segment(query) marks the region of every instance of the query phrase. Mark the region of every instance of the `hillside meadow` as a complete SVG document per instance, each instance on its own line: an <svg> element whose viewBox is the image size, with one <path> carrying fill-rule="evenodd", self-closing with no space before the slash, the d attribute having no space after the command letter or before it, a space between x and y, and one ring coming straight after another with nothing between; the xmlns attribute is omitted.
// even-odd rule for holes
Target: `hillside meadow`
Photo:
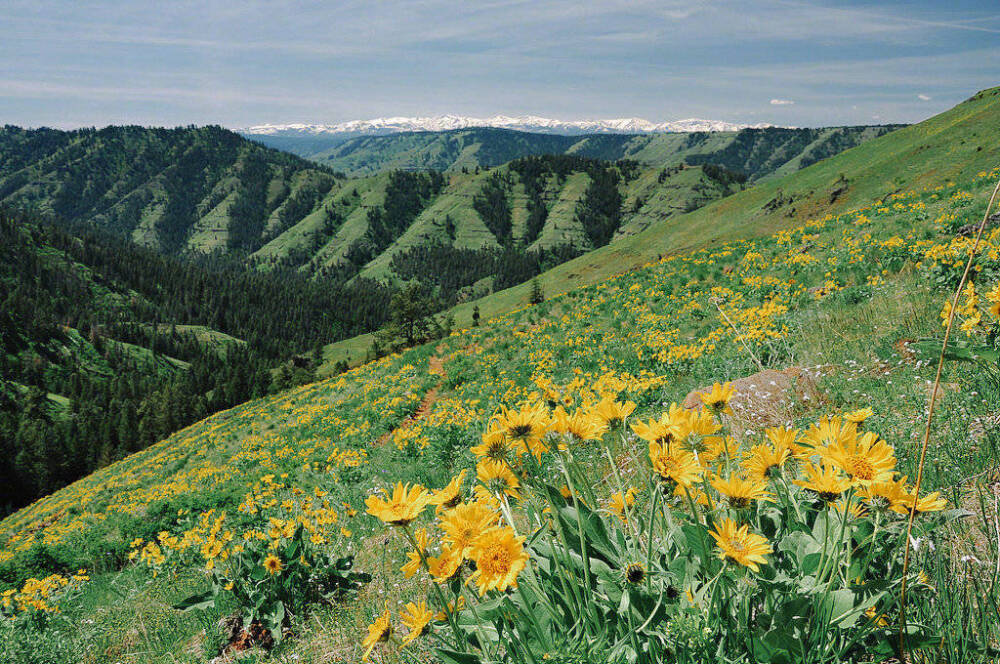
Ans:
<svg viewBox="0 0 1000 664"><path fill-rule="evenodd" d="M908 189L922 189L952 182L970 181L980 170L993 168L1000 153L996 146L997 117L1000 112L1000 87L980 91L964 102L921 123L896 130L783 177L765 179L748 188L686 214L662 218L611 243L556 266L538 276L545 293L559 293L600 282L627 270L635 269L669 255L683 254L718 243L757 238L831 214L841 214ZM474 307L478 307L482 316L490 318L510 312L529 300L531 284L525 283L458 304L449 311L460 324L469 324ZM356 364L363 360L372 340L371 335L362 335L327 345L323 370L329 372L340 361Z"/></svg>
<svg viewBox="0 0 1000 664"><path fill-rule="evenodd" d="M409 660L614 661L799 661L791 641L809 633L819 661L879 661L892 656L897 622L902 534L934 368L922 340L941 337L941 308L958 282L971 239L959 230L980 220L999 171L984 170L933 186L884 190L861 206L794 225L767 236L674 255L494 318L430 345L378 360L329 379L219 413L25 508L0 523L0 578L4 584L1 650L5 662L206 661L222 652L241 661L325 662ZM1000 387L996 371L973 361L947 365L921 492L916 534L910 565L909 634L916 661L992 661L997 652L995 501ZM469 583L434 583L420 565L445 558L451 541L443 534L439 555L433 524L447 523L458 497L489 512L484 522L512 561L520 561L524 590L512 594L511 575L484 586L485 553L458 548L457 564L478 555L479 570ZM1000 290L1000 230L992 227L976 257L975 293L966 293L954 333L968 344L995 341ZM691 391L773 369L798 375L786 399L755 389L715 401L689 420L675 408ZM808 475L835 448L824 433L833 429L842 445L882 443L869 484L838 475L824 488ZM766 475L738 501L726 475L767 445L780 454L784 442L789 475ZM233 652L231 614L254 616L278 644ZM691 476L664 471L668 446L656 425L702 445L699 460L675 459ZM523 452L490 466L469 449L496 438L506 425ZM313 570L331 570L338 592L322 592L308 605L296 601L292 579L307 579ZM436 511L422 490L382 503L397 481L443 490ZM551 603L593 611L559 628ZM846 561L825 546L832 533L848 534ZM851 567L852 540L879 564ZM871 479L895 485L894 499L879 503ZM600 631L605 610L637 621ZM766 535L723 530L733 515ZM818 597L816 607L781 605L790 596ZM790 617L815 610L825 622L800 624ZM444 610L442 589L465 609ZM547 614L546 622L529 627L527 615Z"/></svg>

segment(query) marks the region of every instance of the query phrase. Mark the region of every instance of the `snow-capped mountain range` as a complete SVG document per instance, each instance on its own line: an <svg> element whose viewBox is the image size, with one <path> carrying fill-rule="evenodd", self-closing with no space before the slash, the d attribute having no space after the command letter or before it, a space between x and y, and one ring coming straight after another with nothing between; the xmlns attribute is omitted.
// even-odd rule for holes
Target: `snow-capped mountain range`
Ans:
<svg viewBox="0 0 1000 664"><path fill-rule="evenodd" d="M699 119L686 119L656 123L640 118L626 118L595 120L567 121L535 116L510 116L498 115L487 118L480 118L452 115L430 117L392 117L350 121L334 124L265 124L237 129L241 133L249 135L278 136L375 135L415 131L444 131L475 127L492 127L540 133L563 134L615 133L619 134L709 131L735 131L747 128L763 128L776 126L768 123L741 124Z"/></svg>

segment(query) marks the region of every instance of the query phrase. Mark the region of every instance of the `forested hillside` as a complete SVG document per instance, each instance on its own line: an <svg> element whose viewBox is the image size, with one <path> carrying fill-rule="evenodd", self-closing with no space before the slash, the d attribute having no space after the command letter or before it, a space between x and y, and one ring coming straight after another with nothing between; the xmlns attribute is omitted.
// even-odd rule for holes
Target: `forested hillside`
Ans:
<svg viewBox="0 0 1000 664"><path fill-rule="evenodd" d="M24 130L9 126L0 131L0 204L46 214L65 227L98 229L171 255L223 254L247 260L249 266L267 270L295 269L307 278L331 279L339 284L372 278L391 285L418 279L443 306L518 284L561 262L737 191L754 179L795 169L890 130L891 126L630 136L612 135L569 137L489 129L362 138L341 147L357 156L374 152L392 157L377 160L378 174L353 180L289 154L270 149L218 127L163 129L115 127L74 131ZM416 164L405 161L417 153L436 156ZM335 341L344 331L338 328L326 341Z"/></svg>
<svg viewBox="0 0 1000 664"><path fill-rule="evenodd" d="M63 131L48 129L27 130L6 125L0 132L0 203L10 207L30 207L67 223L85 223L167 252L225 250L251 252L305 214L316 197L326 193L338 179L329 171L289 154L266 148L221 128L212 126L166 129L129 126Z"/></svg>
<svg viewBox="0 0 1000 664"><path fill-rule="evenodd" d="M438 289L441 299L452 302L526 281L540 271L654 223L691 210L740 190L745 180L742 175L714 165L650 169L628 160L612 162L569 155L550 155L519 158L501 167L465 173L415 172L397 171L345 182L319 202L314 212L250 256L260 266L294 267L307 274L359 276L392 282L417 279Z"/></svg>
<svg viewBox="0 0 1000 664"><path fill-rule="evenodd" d="M309 379L318 361L312 350L334 338L371 330L387 320L387 289L371 281L355 280L349 288L325 279L311 280L285 270L259 274L222 258L182 261L95 231L72 235L50 224L0 210L0 455L9 461L0 472L0 512L22 505L218 410Z"/></svg>
<svg viewBox="0 0 1000 664"><path fill-rule="evenodd" d="M380 136L355 137L315 153L308 153L308 143L294 144L298 153L335 170L358 176L368 175L391 169L456 171L497 166L520 157L544 154L569 154L613 161L628 159L653 167L673 166L680 163L696 164L713 163L742 173L752 181L776 172L786 174L896 129L902 125L844 127L746 129L736 132L657 133L637 135L621 134L601 134L574 136L532 133L505 129L476 128L437 132L409 132ZM263 135L251 137L276 148L286 148L287 139Z"/></svg>

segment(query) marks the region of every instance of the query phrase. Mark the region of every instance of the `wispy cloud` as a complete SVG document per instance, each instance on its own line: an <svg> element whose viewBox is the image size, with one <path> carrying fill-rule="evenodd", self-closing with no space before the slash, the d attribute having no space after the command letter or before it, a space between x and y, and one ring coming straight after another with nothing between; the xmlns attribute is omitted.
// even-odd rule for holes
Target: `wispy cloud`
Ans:
<svg viewBox="0 0 1000 664"><path fill-rule="evenodd" d="M451 0L339 0L335 3L312 0L177 0L173 2L93 0L83 4L52 0L6 0L0 7L0 63L0 122L97 124L123 116L179 124L223 117L232 125L272 121L334 121L386 115L530 113L573 118L639 116L662 120L699 116L731 121L749 120L801 124L863 122L876 113L890 121L915 121L991 84L1000 66L1000 13L975 1L908 0L905 15L874 6L823 0L492 0L458 3Z"/></svg>

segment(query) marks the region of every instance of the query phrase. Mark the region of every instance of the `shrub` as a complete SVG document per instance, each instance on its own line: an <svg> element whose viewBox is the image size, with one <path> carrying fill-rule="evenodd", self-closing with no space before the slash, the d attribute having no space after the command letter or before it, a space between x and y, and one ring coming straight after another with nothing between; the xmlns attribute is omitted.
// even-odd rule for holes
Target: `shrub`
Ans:
<svg viewBox="0 0 1000 664"><path fill-rule="evenodd" d="M292 615L302 615L315 603L341 600L354 594L371 576L353 570L353 557L338 554L333 543L344 534L337 531L338 515L325 498L326 492L317 488L311 496L300 489L292 489L299 500L277 501L275 493L287 487L267 474L240 505L240 514L253 515L269 524L266 531L247 526L238 537L232 528L240 528L242 521L210 509L196 519L184 514L175 534L163 531L152 541L134 540L130 556L157 571L204 565L211 587L178 603L175 608L189 610L220 608L234 602L239 607L243 628L253 635L261 628L276 642L283 640Z"/></svg>

